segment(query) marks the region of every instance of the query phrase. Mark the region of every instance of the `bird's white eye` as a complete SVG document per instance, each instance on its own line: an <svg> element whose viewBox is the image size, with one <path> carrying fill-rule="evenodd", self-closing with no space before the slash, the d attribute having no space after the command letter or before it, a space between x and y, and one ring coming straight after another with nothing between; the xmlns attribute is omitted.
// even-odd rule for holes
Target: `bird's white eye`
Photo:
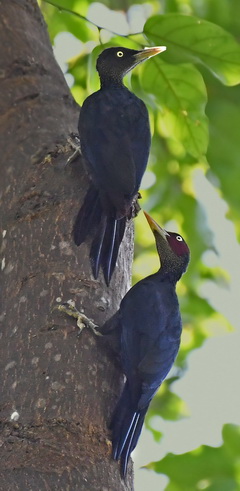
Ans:
<svg viewBox="0 0 240 491"><path fill-rule="evenodd" d="M176 240L181 241L183 241L182 237L179 235L177 237L176 235Z"/></svg>
<svg viewBox="0 0 240 491"><path fill-rule="evenodd" d="M122 51L118 51L117 54L118 57L123 57L124 53Z"/></svg>

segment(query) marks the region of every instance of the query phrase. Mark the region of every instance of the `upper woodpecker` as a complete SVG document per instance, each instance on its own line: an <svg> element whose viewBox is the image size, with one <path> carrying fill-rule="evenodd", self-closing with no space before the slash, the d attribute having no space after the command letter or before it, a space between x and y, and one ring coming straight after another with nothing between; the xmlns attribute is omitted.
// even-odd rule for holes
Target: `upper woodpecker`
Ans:
<svg viewBox="0 0 240 491"><path fill-rule="evenodd" d="M150 134L148 113L144 103L123 85L123 77L138 64L164 51L166 47L151 47L138 51L121 47L107 48L98 57L96 67L100 78L101 88L86 99L81 109L78 126L81 144L81 150L91 181L82 206L76 218L73 231L75 244L79 245L90 236L91 240L90 258L94 277L97 278L101 266L105 280L108 286L115 267L119 248L124 234L127 218L131 218L134 213L134 204L137 198L141 180L147 164L150 146Z"/></svg>

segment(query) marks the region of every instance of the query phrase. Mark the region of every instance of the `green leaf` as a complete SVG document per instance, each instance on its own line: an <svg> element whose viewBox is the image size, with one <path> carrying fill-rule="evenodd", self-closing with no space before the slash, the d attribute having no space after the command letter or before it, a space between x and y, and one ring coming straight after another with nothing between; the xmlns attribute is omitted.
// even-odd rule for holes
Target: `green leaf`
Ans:
<svg viewBox="0 0 240 491"><path fill-rule="evenodd" d="M167 15L151 17L146 23L144 27L144 32L150 41L158 45L167 45L167 50L164 59L173 63L190 62L200 63L207 67L221 82L227 85L237 85L240 81L240 46L230 34L219 26L199 18L185 15L175 14L169 14Z"/></svg>
<svg viewBox="0 0 240 491"><path fill-rule="evenodd" d="M198 312L198 321L202 321L207 318L214 314L215 311L211 306L206 299L202 298L198 295L196 293L194 290L189 290L188 293L188 297L186 300L186 302L182 301L182 312L187 316L192 316L196 315L196 312Z"/></svg>
<svg viewBox="0 0 240 491"><path fill-rule="evenodd" d="M239 457L239 444L236 444L237 439L239 443L239 427L232 425L224 425L223 432L224 442L222 446L216 448L204 445L194 450L184 454L179 455L169 454L160 461L151 463L147 467L154 470L159 473L164 473L170 478L170 482L165 491L194 491L197 489L204 489L214 491L234 491L239 490L240 482L239 472L240 468ZM228 451L231 444L231 452Z"/></svg>
<svg viewBox="0 0 240 491"><path fill-rule="evenodd" d="M80 87L84 88L86 91L87 85L87 63L89 56L87 53L82 52L77 57L73 58L68 61L68 73L72 74L75 80L75 84L76 84Z"/></svg>
<svg viewBox="0 0 240 491"><path fill-rule="evenodd" d="M152 428L150 424L149 424L147 419L145 419L145 425L148 430L151 431L153 437L155 441L159 443L163 436L163 434L159 431Z"/></svg>
<svg viewBox="0 0 240 491"><path fill-rule="evenodd" d="M192 0L193 14L194 15L208 19L210 21L222 26L223 28L228 30L237 37L239 36L240 24L240 4L239 0L233 0L229 1L223 0L205 0L201 1L197 0Z"/></svg>
<svg viewBox="0 0 240 491"><path fill-rule="evenodd" d="M166 137L171 138L182 143L188 153L197 158L206 153L208 142L208 121L205 112L205 108L207 100L207 92L201 75L197 69L190 65L170 65L163 62L160 57L153 59L150 65L145 65L142 72L142 85L144 90L155 95L156 101L162 110L160 125L161 131Z"/></svg>
<svg viewBox="0 0 240 491"><path fill-rule="evenodd" d="M53 44L56 35L62 32L71 32L78 39L85 42L93 37L93 29L90 30L90 25L80 15L84 16L88 8L88 2L85 0L81 0L81 4L73 0L68 0L67 5L65 0L56 0L56 2L52 1L49 5L47 2L42 4L42 11L48 26L49 35ZM95 37L96 39L97 29L96 27Z"/></svg>
<svg viewBox="0 0 240 491"><path fill-rule="evenodd" d="M211 170L214 174L218 178L223 196L230 206L238 225L240 216L239 199L240 165L239 166L240 144L239 130L240 126L240 116L239 105L219 98L209 107L211 119L210 132L211 137L208 152L208 158Z"/></svg>
<svg viewBox="0 0 240 491"><path fill-rule="evenodd" d="M148 411L147 420L151 419L154 416L160 416L166 420L170 420L175 421L184 418L189 415L189 411L185 402L177 395L170 390L172 379L167 379L161 387L153 399L151 403L150 407Z"/></svg>
<svg viewBox="0 0 240 491"><path fill-rule="evenodd" d="M222 435L223 433L223 439L225 443L226 447L231 455L233 459L235 455L236 456L240 456L240 426L238 426L231 424L225 424L223 428Z"/></svg>

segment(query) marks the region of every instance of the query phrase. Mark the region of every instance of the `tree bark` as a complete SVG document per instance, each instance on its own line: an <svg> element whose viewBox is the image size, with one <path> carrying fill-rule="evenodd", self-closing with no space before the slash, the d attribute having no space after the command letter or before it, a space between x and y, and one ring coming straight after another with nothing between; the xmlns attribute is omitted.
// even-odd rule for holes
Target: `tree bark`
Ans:
<svg viewBox="0 0 240 491"><path fill-rule="evenodd" d="M118 464L111 459L110 433L107 427L121 388L122 376L112 353L104 341L86 330L78 336L76 321L52 310L58 301L74 301L77 307L100 325L115 312L128 287L132 253L132 226L128 227L116 269L109 289L105 286L102 276L96 282L92 277L88 258L89 250L85 244L78 248L74 245L71 234L73 222L88 186L88 180L80 158L65 168L65 163L72 151L68 142L70 132L76 133L79 110L70 93L60 69L54 59L45 24L35 0L0 0L0 44L1 48L0 79L0 146L1 174L0 185L1 215L1 289L2 293L0 319L1 364L0 435L0 490L106 490L117 491L133 489L131 465L126 482L121 481Z"/></svg>

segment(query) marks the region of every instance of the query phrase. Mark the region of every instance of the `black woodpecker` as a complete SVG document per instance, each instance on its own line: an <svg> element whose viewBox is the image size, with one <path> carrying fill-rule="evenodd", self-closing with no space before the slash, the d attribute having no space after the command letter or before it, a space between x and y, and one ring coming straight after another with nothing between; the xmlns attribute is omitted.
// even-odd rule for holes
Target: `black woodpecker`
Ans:
<svg viewBox="0 0 240 491"><path fill-rule="evenodd" d="M116 264L120 244L123 238L127 219L134 215L134 204L137 199L139 187L147 164L150 146L150 134L148 113L144 103L123 85L123 77L138 64L164 51L166 47L151 47L138 51L121 47L107 48L98 57L96 67L100 78L101 88L86 99L81 109L78 126L81 144L81 150L91 182L83 203L75 221L73 232L75 244L79 245L91 237L90 258L93 274L97 278L101 266L106 283L108 286Z"/></svg>
<svg viewBox="0 0 240 491"><path fill-rule="evenodd" d="M133 286L124 297L117 312L105 325L105 330L117 329L120 339L119 350L122 369L126 377L124 388L113 415L110 427L112 431L113 459L121 461L121 474L123 478L126 474L128 461L131 453L135 447L140 435L147 410L154 395L171 369L179 349L182 326L178 301L175 289L177 282L186 270L190 255L189 248L181 235L163 229L145 212L146 217L155 237L157 249L161 263L159 271L145 278ZM104 332L104 327L100 332Z"/></svg>

